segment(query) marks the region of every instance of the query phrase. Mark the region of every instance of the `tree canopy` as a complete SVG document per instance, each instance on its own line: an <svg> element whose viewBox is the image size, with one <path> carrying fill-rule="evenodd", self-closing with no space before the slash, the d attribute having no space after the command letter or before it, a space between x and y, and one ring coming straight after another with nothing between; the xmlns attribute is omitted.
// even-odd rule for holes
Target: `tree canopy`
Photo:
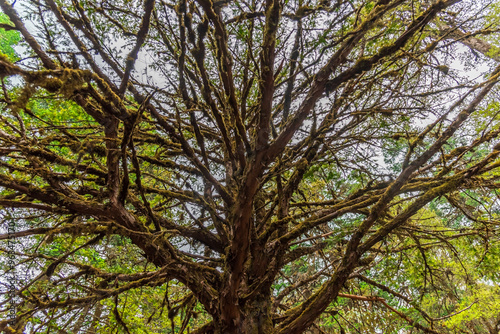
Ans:
<svg viewBox="0 0 500 334"><path fill-rule="evenodd" d="M1 273L17 272L15 297L0 297L1 329L8 333L276 333L497 333L500 329L500 245L499 241L500 107L498 100L500 2L484 0L318 0L216 0L124 0L27 0L11 3L0 0L0 76L2 80L0 130ZM16 319L9 319L9 310L16 311ZM4 277L2 291L9 287Z"/></svg>

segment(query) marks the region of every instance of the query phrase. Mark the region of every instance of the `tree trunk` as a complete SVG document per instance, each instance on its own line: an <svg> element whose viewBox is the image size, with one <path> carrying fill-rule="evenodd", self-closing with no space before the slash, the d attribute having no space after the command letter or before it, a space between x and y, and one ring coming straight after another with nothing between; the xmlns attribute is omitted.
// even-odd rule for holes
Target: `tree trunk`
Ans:
<svg viewBox="0 0 500 334"><path fill-rule="evenodd" d="M268 296L264 296L259 294L253 301L249 302L245 306L245 313L244 318L240 326L240 333L251 334L265 334L273 332L273 325L271 315L271 301Z"/></svg>
<svg viewBox="0 0 500 334"><path fill-rule="evenodd" d="M245 305L238 307L240 316L239 318L222 324L220 330L216 331L217 334L271 334L273 331L273 324L271 316L271 300L270 295L259 293L252 300L246 301Z"/></svg>

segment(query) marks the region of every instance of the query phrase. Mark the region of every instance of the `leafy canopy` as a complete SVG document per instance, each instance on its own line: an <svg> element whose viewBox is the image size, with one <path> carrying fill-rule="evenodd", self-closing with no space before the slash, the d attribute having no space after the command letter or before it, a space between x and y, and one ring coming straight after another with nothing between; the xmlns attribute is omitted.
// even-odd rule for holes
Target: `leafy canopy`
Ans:
<svg viewBox="0 0 500 334"><path fill-rule="evenodd" d="M382 0L154 1L28 0L11 3L1 0L0 64L1 90L0 141L1 271L12 274L11 259L18 277L4 286L17 288L14 299L2 293L0 329L10 333L280 333L493 333L500 328L499 182L500 129L498 95L498 5L497 1L447 0L426 1ZM15 222L16 231L7 231L8 222ZM16 311L15 320L2 316Z"/></svg>

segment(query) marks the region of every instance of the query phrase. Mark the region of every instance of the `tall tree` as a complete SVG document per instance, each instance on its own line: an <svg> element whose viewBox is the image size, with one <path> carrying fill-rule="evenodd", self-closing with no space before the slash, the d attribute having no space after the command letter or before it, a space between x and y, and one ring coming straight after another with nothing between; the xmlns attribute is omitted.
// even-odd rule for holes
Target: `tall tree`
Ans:
<svg viewBox="0 0 500 334"><path fill-rule="evenodd" d="M410 327L429 333L448 331L493 332L499 328L498 253L499 106L495 99L500 67L494 68L498 4L491 1L432 0L244 1L178 0L111 1L75 0L26 0L12 4L0 0L0 6L11 21L0 27L19 32L23 38L22 60L1 56L0 72L3 82L0 139L0 205L7 209L1 218L17 222L17 230L0 236L23 241L2 254L16 255L17 270L35 273L20 280L16 299L3 301L3 310L16 307L16 322L1 321L1 330L84 332L261 333L293 334L357 331L396 331ZM487 69L472 78L451 65L460 54L469 67L482 62Z"/></svg>

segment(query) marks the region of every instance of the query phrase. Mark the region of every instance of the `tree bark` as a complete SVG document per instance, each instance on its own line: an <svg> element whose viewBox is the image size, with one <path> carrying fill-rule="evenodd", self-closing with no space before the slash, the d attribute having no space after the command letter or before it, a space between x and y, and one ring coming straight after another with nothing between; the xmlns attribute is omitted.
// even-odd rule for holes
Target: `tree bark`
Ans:
<svg viewBox="0 0 500 334"><path fill-rule="evenodd" d="M222 323L218 329L216 329L215 333L220 334L271 334L274 330L271 314L271 307L272 305L269 293L265 293L263 292L256 295L250 300L244 302L244 305L234 305L234 309L238 312L239 316L237 319L231 319Z"/></svg>

